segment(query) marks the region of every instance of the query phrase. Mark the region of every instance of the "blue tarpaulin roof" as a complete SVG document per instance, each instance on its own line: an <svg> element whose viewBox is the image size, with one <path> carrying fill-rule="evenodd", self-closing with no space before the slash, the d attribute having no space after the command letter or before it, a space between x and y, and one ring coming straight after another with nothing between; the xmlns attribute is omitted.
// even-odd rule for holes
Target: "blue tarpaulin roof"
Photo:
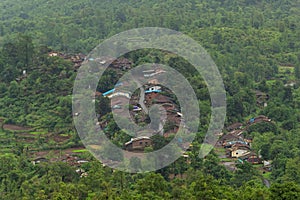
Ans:
<svg viewBox="0 0 300 200"><path fill-rule="evenodd" d="M160 90L146 90L145 93L148 94L146 93L157 92L158 93L162 91Z"/></svg>
<svg viewBox="0 0 300 200"><path fill-rule="evenodd" d="M107 95L112 93L116 90L115 89L111 89L113 90L110 90L102 94L103 96L107 96Z"/></svg>
<svg viewBox="0 0 300 200"><path fill-rule="evenodd" d="M124 83L120 82L116 84L115 87L122 86L123 84Z"/></svg>

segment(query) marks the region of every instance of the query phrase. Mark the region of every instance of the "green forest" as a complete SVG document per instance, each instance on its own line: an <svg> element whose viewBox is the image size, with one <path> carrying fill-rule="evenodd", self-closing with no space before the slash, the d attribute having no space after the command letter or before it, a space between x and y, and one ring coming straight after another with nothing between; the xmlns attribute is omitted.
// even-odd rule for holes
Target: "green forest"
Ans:
<svg viewBox="0 0 300 200"><path fill-rule="evenodd" d="M76 199L150 199L238 199L253 200L260 199L291 200L300 199L300 22L300 0L294 0L148 0L75 0L71 1L55 0L1 0L0 5L0 184L0 199L44 200L49 199L65 200ZM226 92L227 109L225 124L218 143L211 153L202 159L198 155L210 121L211 101L205 81L186 60L171 54L153 49L143 49L126 54L122 58L130 61L133 67L146 63L159 63L167 65L179 71L190 82L198 99L201 112L199 128L195 139L186 153L172 164L154 172L132 174L112 169L97 160L83 145L74 126L72 110L72 96L73 86L79 67L85 60L85 56L104 40L118 33L134 28L163 27L184 33L198 42L210 55L216 64L222 76ZM109 99L100 94L113 88L123 73L127 72L116 65L107 69L98 84L95 106L101 126L105 124L105 133L112 142L121 148L132 138L118 127L113 118ZM160 149L174 138L175 121L169 120L164 126L169 136L156 135L151 137L153 145L142 150L146 152ZM136 122L143 125L150 122L148 116L138 114L135 118ZM176 97L163 91L160 96L167 97L176 105ZM232 152L245 152L253 157L244 158ZM231 142L248 143L244 150ZM139 160L131 159L129 165L134 166L140 165ZM129 105L131 111L135 108Z"/></svg>

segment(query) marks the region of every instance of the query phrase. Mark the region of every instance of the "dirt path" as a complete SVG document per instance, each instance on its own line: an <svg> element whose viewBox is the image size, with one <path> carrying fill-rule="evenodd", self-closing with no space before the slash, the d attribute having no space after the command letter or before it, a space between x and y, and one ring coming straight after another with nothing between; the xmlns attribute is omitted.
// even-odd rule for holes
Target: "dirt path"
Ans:
<svg viewBox="0 0 300 200"><path fill-rule="evenodd" d="M28 127L24 127L16 125L8 124L6 124L3 126L4 130L19 131L27 131L32 129Z"/></svg>
<svg viewBox="0 0 300 200"><path fill-rule="evenodd" d="M271 185L269 181L270 180L264 179L263 180L263 181L266 186L266 187L270 188L270 184Z"/></svg>
<svg viewBox="0 0 300 200"><path fill-rule="evenodd" d="M145 96L145 92L143 87L140 82L136 79L133 80L137 83L137 84L140 90L140 94L139 103L146 114L147 112L148 114L148 110L145 104L144 105Z"/></svg>
<svg viewBox="0 0 300 200"><path fill-rule="evenodd" d="M73 147L75 148L70 148L61 150L57 149L58 150L47 150L35 152L30 153L32 154L32 157L44 157L48 155L50 153L54 154L51 156L56 157L60 157L62 155L71 154L75 154L74 151L78 150L82 150L86 148L84 147Z"/></svg>

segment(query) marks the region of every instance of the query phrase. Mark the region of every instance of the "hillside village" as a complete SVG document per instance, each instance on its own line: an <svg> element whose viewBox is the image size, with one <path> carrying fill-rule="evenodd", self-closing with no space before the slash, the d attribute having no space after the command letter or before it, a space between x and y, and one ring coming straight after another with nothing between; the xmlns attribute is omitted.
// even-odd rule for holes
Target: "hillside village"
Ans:
<svg viewBox="0 0 300 200"><path fill-rule="evenodd" d="M154 64L151 69L144 70L141 76L147 79L147 84L141 86L137 77L135 81L140 85L139 92L129 93L120 89L129 84L125 82L118 82L114 87L107 91L96 91L95 96L107 98L111 101L111 108L113 112L121 113L129 107L123 103L129 101L130 116L136 124L145 123L148 119L148 110L152 105L157 104L162 106L161 114L166 111L166 117L159 125L159 127L152 127L154 135L158 134L166 138L171 137L177 132L181 122L184 122L184 116L180 113L180 109L170 90L162 86L158 80L160 75L166 72ZM260 115L250 119L246 122L242 123L240 122L234 123L225 127L222 133L217 133L220 138L215 146L215 150L220 158L220 162L228 169L232 171L236 170L236 164L241 163L248 162L254 165L260 165L259 169L263 173L271 171L271 165L272 161L266 161L262 159L259 153L254 151L252 147L252 143L253 139L249 134L245 134L250 127L258 123L274 123L266 116ZM88 58L82 54L66 54L52 51L48 53L48 57L59 57L65 60L72 62L74 71L77 71L80 66L84 63L95 62L101 67L108 63L112 62L108 69L114 70L120 77L127 71L133 68L133 62L125 58L119 58L115 60L111 57L93 58ZM54 158L47 158L47 151L43 153L36 149L29 149L26 151L36 151L32 155L33 162L37 164L41 162L51 162L62 161L74 166L80 167L81 164L89 161L80 157L81 152L85 151L84 147L80 146L73 149L54 153ZM154 146L151 137L139 136L139 132L136 136L123 143L123 149L134 152L144 152L145 148ZM256 102L259 107L266 107L270 95L255 89ZM71 139L67 136L45 135L44 141L49 141L53 140L62 143ZM15 137L31 142L36 140L32 134L23 134ZM101 120L99 124L103 130L107 127L108 122ZM183 155L188 163L188 152L183 152ZM3 124L4 129L11 126ZM23 78L26 78L26 74L23 74ZM182 143L182 146L186 146L187 144ZM115 161L106 161L110 163ZM190 149L193 148L191 144Z"/></svg>
<svg viewBox="0 0 300 200"><path fill-rule="evenodd" d="M179 200L213 199L240 200L300 200L300 14L299 0L203 0L199 1L191 0L146 1L124 0L99 1L95 0L51 1L36 0L32 1L1 0L0 36L0 199L15 200L96 200L100 199ZM225 102L218 102L219 98L224 98Z"/></svg>
<svg viewBox="0 0 300 200"><path fill-rule="evenodd" d="M130 97L131 93L122 92L118 91L118 86L122 85L127 83L119 83L115 85L115 88L98 94L110 99L112 103L111 105L113 110L118 113L122 113L122 110L127 107L123 105L122 106L123 98L130 99L130 104L132 107L130 113L133 119L135 119L135 123L143 123L147 118L143 110L147 111L150 106L154 104L162 105L167 114L167 120L163 121L169 125L164 127L164 132L157 130L156 134L160 134L166 138L175 134L178 130L179 124L185 119L180 112L178 105L176 105L175 100L170 97L172 92L160 85L157 76L165 71L153 65L153 69L143 71L143 76L148 79L148 83L141 87L140 93ZM219 139L215 147L216 151L223 149L219 155L222 164L227 168L232 171L236 170L235 164L248 162L254 165L260 165L260 169L263 173L271 171L271 161L262 160L261 155L257 152L254 151L251 145L253 140L250 135L243 135L248 131L249 127L262 122L269 123L274 123L267 116L259 115L248 120L247 122L243 123L238 122L227 126L222 133L218 133ZM150 137L136 137L123 144L124 148L129 151L143 152L145 148L153 145L153 142ZM267 107L269 96L265 93L258 90L255 90L256 101L258 106ZM126 59L122 59L122 62L117 62L119 66L115 64L111 67L120 74L125 70L131 69L131 62ZM102 60L98 63L104 63L109 62L102 59L97 60ZM183 156L188 159L188 154L183 152ZM101 128L105 128L104 124Z"/></svg>
<svg viewBox="0 0 300 200"><path fill-rule="evenodd" d="M114 87L107 91L96 91L95 97L100 97L108 98L111 102L111 109L117 113L121 113L129 107L122 103L129 101L130 114L135 123L145 123L148 117L147 113L149 108L155 104L161 105L167 116L159 126L154 128L153 132L166 138L170 137L177 132L181 122L184 122L184 116L180 113L180 109L172 95L171 91L160 84L157 77L166 72L154 64L150 70L143 71L143 77L147 79L147 83L139 88L139 92L133 94L117 89L129 83L123 82L118 82ZM260 115L250 119L244 123L238 122L227 126L222 133L217 133L220 138L215 147L215 151L219 154L220 161L225 167L232 171L236 170L236 164L241 163L248 162L254 165L261 165L260 169L263 173L271 171L271 165L272 161L266 161L262 159L259 153L254 151L251 145L253 140L249 135L244 135L251 126L261 122L270 123L274 123L266 116ZM120 76L132 68L132 61L125 58L120 58L116 60L110 57L104 58L91 58L87 59L84 54L69 55L57 52L49 52L48 57L59 57L72 62L75 72L85 62L97 62L100 67L107 63L112 62L109 68L113 70ZM62 161L74 166L80 167L81 164L90 161L80 158L80 152L84 152L85 148L81 146L75 148L74 151L67 150L54 153L56 158L47 158L47 151L43 153L36 149L32 156L32 163L37 164L43 162L51 162ZM137 136L123 143L123 149L134 152L144 152L146 147L151 147L154 145L151 137L139 136ZM269 95L257 90L253 92L255 93L257 105L266 108ZM68 137L49 135L45 141L52 140L62 142L71 139ZM36 140L31 134L22 134L23 140L32 141ZM98 123L103 130L107 125L108 121L102 121ZM188 153L183 152L183 156L189 163ZM10 125L3 124L4 129ZM80 170L79 173L87 175ZM191 144L189 149L193 148ZM115 161L106 161L110 163ZM183 143L182 146L188 145ZM28 149L29 152L33 150Z"/></svg>
<svg viewBox="0 0 300 200"><path fill-rule="evenodd" d="M244 124L238 122L227 126L224 130L226 133L221 133L218 142L215 147L216 149L221 148L225 149L225 151L221 151L226 154L221 154L218 156L222 159L223 158L230 158L230 161L222 161L222 164L226 166L230 170L236 170L235 163L240 162L238 163L248 162L254 165L263 164L261 170L267 172L271 170L271 161L266 161L262 160L261 155L253 150L252 147L253 138L250 136L244 136L244 134L249 128L249 127L262 122L268 123L272 123L271 119L265 116L261 115L250 119Z"/></svg>

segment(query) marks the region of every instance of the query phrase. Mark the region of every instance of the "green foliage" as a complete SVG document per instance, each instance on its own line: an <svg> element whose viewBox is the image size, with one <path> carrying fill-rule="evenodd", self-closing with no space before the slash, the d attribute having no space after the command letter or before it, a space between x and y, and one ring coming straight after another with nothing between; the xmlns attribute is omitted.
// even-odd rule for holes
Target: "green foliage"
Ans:
<svg viewBox="0 0 300 200"><path fill-rule="evenodd" d="M3 131L3 122L1 126L1 147L8 144L13 150L13 154L0 154L0 199L299 199L300 172L298 168L300 151L299 127L300 95L299 83L300 73L300 54L299 29L300 25L299 2L294 0L278 1L207 0L201 1L188 0L146 1L121 0L101 1L92 0L54 1L37 0L33 1L2 0L0 4L1 13L0 32L0 116L6 118L5 123L29 126L35 129L38 134L34 145L45 149L58 144L53 140L47 140L40 133L49 132L53 134L72 134L71 139L61 147L66 148L80 144L78 135L74 134L74 129L72 125L71 98L73 82L76 75L72 62L58 57L48 57L48 52L52 49L67 53L74 52L87 53L100 42L112 35L131 28L151 26L165 27L184 32L196 40L210 53L220 70L227 93L227 123L249 120L249 116L263 114L271 118L272 122L257 123L248 127L249 135L254 136L253 149L266 160L272 159L271 188L264 187L260 176L255 168L247 163L237 165L237 170L232 173L219 164L220 160L213 153L202 159L198 157L200 145L204 138L209 122L211 102L207 86L201 75L196 73L192 66L183 59L169 53L148 49L131 52L124 56L133 61L135 66L145 63L158 62L169 65L184 75L190 82L199 100L201 126L187 160L180 158L171 165L153 173L133 175L111 170L94 161L83 167L88 175L82 178L75 172L76 168L60 162L34 165L27 158L27 146L17 140L17 134L9 131ZM101 96L96 99L96 111L100 116L100 120L108 122L105 132L115 145L121 146L131 137L118 128L112 117L108 99ZM104 74L98 85L97 90L103 92L113 88L120 75L116 71L108 69ZM157 134L153 139L153 148L145 151L157 150L169 143L173 137L165 138ZM254 92L257 89L266 92L270 97L265 108L257 104ZM108 146L101 149L116 160L123 160L123 154ZM129 165L134 168L140 165L139 158L131 158ZM171 130L174 125L170 122L164 127ZM170 180L172 175L177 175L176 179ZM295 82L294 86L284 86Z"/></svg>
<svg viewBox="0 0 300 200"><path fill-rule="evenodd" d="M280 184L276 184L272 185L270 189L271 191L271 199L279 200L284 199L288 200L299 199L300 195L300 189L299 185L294 184L296 183L290 182L285 182L287 183Z"/></svg>

